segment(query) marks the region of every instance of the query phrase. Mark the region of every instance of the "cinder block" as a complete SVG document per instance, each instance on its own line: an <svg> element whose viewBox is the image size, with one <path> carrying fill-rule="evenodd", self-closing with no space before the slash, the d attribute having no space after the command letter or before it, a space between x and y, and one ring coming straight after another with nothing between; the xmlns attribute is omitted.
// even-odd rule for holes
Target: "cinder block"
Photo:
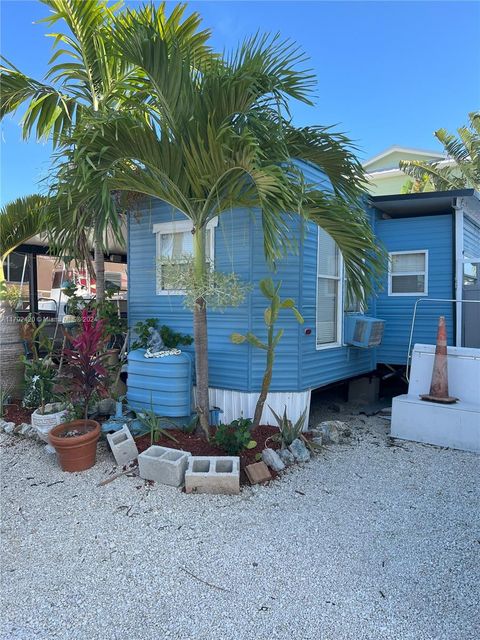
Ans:
<svg viewBox="0 0 480 640"><path fill-rule="evenodd" d="M197 456L191 456L188 461L188 466L185 475L185 487L186 493L227 494L238 494L240 487L240 461L239 457L231 456L207 456L203 457Z"/></svg>
<svg viewBox="0 0 480 640"><path fill-rule="evenodd" d="M107 434L107 439L118 466L122 466L137 458L138 454L138 450L135 442L126 424L124 424L122 428L114 433Z"/></svg>
<svg viewBox="0 0 480 640"><path fill-rule="evenodd" d="M268 481L272 479L271 473L268 467L265 462L261 461L256 463L251 464L245 467L245 471L248 478L251 484L259 484Z"/></svg>
<svg viewBox="0 0 480 640"><path fill-rule="evenodd" d="M379 395L379 377L362 377L350 381L348 391L348 401L353 403L364 404L369 404L378 401Z"/></svg>
<svg viewBox="0 0 480 640"><path fill-rule="evenodd" d="M190 452L154 445L138 455L139 469L139 473L141 478L172 486L177 487L183 484L188 461L191 455Z"/></svg>

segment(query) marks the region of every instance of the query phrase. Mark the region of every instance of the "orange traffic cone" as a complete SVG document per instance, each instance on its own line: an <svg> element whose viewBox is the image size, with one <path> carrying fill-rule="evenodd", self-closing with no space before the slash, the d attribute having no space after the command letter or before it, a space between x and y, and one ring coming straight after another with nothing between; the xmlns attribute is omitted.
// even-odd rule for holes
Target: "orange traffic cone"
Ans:
<svg viewBox="0 0 480 640"><path fill-rule="evenodd" d="M451 404L456 402L458 398L448 396L448 380L447 357L447 339L445 317L440 315L439 320L437 338L430 393L419 396L422 400L447 404Z"/></svg>

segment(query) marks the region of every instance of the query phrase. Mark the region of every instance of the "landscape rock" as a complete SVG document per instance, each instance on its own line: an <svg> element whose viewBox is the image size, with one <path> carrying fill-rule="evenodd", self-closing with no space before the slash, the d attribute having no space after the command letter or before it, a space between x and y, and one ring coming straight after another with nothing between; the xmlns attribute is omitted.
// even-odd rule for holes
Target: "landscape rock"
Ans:
<svg viewBox="0 0 480 640"><path fill-rule="evenodd" d="M277 452L270 448L265 448L262 452L262 459L265 464L272 469L277 472L281 471L285 469L285 465L280 457Z"/></svg>
<svg viewBox="0 0 480 640"><path fill-rule="evenodd" d="M297 462L308 462L310 459L310 453L303 442L297 438L292 443L289 448L294 457Z"/></svg>
<svg viewBox="0 0 480 640"><path fill-rule="evenodd" d="M108 416L115 413L115 401L110 398L104 398L97 403L97 410L100 415L104 415Z"/></svg>
<svg viewBox="0 0 480 640"><path fill-rule="evenodd" d="M19 430L19 434L23 436L28 437L32 434L32 430L33 432L31 425L27 423L22 423Z"/></svg>
<svg viewBox="0 0 480 640"><path fill-rule="evenodd" d="M317 446L323 446L323 437L321 433L316 433L312 438L312 444L316 445Z"/></svg>
<svg viewBox="0 0 480 640"><path fill-rule="evenodd" d="M277 453L279 457L286 467L291 465L294 464L295 460L294 456L290 450L286 448L283 448L279 450L278 449Z"/></svg>
<svg viewBox="0 0 480 640"><path fill-rule="evenodd" d="M314 437L322 436L322 444L339 444L346 438L351 437L351 431L345 422L334 420L322 422L312 430Z"/></svg>
<svg viewBox="0 0 480 640"><path fill-rule="evenodd" d="M2 423L0 427L0 431L2 431L8 434L12 434L15 427L15 425L13 422L9 422L2 420Z"/></svg>

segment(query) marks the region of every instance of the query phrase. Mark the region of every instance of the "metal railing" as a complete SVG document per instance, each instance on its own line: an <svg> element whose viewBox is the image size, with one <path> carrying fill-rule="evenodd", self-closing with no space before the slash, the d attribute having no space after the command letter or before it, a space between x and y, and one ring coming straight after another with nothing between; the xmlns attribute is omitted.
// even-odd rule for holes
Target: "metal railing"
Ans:
<svg viewBox="0 0 480 640"><path fill-rule="evenodd" d="M405 376L408 382L410 381L410 370L412 354L412 345L414 330L415 322L417 314L417 310L419 303L424 302L448 302L458 304L456 305L462 304L475 303L480 304L480 300L467 300L449 299L427 298L418 298L415 302L411 325L409 339L406 370Z"/></svg>

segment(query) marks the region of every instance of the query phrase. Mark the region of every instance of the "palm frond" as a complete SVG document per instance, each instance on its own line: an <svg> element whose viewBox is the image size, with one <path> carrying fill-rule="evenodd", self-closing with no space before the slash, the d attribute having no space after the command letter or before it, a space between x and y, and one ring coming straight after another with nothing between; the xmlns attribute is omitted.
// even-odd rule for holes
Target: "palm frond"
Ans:
<svg viewBox="0 0 480 640"><path fill-rule="evenodd" d="M359 203L356 207L336 196L317 191L310 191L304 204L306 218L325 230L335 241L343 257L348 293L353 299L366 300L378 288L387 263L385 250L376 237L369 222L364 209Z"/></svg>
<svg viewBox="0 0 480 640"><path fill-rule="evenodd" d="M458 136L452 135L442 128L435 132L435 136L443 146L446 154L446 159L452 159L454 164L446 165L442 162L401 161L399 165L404 172L415 179L418 187L426 189L431 185L438 190L460 189L468 187L480 189L480 113L469 113L469 127L461 127L457 130Z"/></svg>
<svg viewBox="0 0 480 640"><path fill-rule="evenodd" d="M37 194L22 197L8 203L3 206L0 211L0 256L2 263L7 256L19 246L34 236L47 230L47 219L45 213L45 207L47 203L47 198Z"/></svg>

